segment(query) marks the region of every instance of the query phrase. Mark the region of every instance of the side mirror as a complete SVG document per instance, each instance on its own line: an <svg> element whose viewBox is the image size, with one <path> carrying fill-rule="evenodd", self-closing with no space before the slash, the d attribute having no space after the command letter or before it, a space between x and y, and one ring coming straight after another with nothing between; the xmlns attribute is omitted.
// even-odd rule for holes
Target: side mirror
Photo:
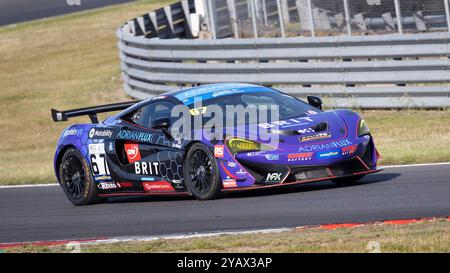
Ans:
<svg viewBox="0 0 450 273"><path fill-rule="evenodd" d="M161 129L162 131L165 135L170 141L173 141L173 138L168 129L170 127L171 123L169 118L159 118L161 119L154 120L151 127L155 129Z"/></svg>
<svg viewBox="0 0 450 273"><path fill-rule="evenodd" d="M307 96L307 100L309 104L321 110L322 110L322 103L323 103L320 97L314 96Z"/></svg>
<svg viewBox="0 0 450 273"><path fill-rule="evenodd" d="M166 118L159 118L161 119L154 120L151 127L157 129L167 129L171 124L170 119Z"/></svg>

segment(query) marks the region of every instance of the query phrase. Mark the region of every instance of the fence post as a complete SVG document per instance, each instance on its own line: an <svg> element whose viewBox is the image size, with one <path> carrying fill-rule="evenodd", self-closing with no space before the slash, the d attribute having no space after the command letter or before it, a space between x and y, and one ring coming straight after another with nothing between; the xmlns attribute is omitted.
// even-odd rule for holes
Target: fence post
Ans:
<svg viewBox="0 0 450 273"><path fill-rule="evenodd" d="M348 0L343 0L344 10L346 23L347 31L348 35L351 36L352 34L350 16L348 2Z"/></svg>
<svg viewBox="0 0 450 273"><path fill-rule="evenodd" d="M205 6L207 10L207 15L209 16L206 16L208 20L209 26L207 27L211 28L209 30L212 34L213 39L214 39L218 38L216 37L215 20L215 15L213 12L213 4L211 0L204 0Z"/></svg>
<svg viewBox="0 0 450 273"><path fill-rule="evenodd" d="M446 18L448 30L450 33L450 13L449 0L444 0L444 4L445 8Z"/></svg>
<svg viewBox="0 0 450 273"><path fill-rule="evenodd" d="M399 34L403 34L402 23L401 13L399 0L394 0L395 9L397 20L398 30Z"/></svg>
<svg viewBox="0 0 450 273"><path fill-rule="evenodd" d="M235 0L227 0L228 8L230 15L230 16L232 23L234 35L235 38L239 38L239 31L237 21L237 15L236 11Z"/></svg>
<svg viewBox="0 0 450 273"><path fill-rule="evenodd" d="M285 22L288 23L291 21L289 10L289 5L288 0L281 0L281 4L282 10L284 17Z"/></svg>
<svg viewBox="0 0 450 273"><path fill-rule="evenodd" d="M266 0L262 0L263 17L264 21L265 22L263 22L266 27L268 23L267 15L267 11Z"/></svg>
<svg viewBox="0 0 450 273"><path fill-rule="evenodd" d="M284 15L281 4L281 0L276 0L278 13L280 28L283 39L284 38L286 37L284 25Z"/></svg>
<svg viewBox="0 0 450 273"><path fill-rule="evenodd" d="M308 0L307 3L308 1L308 9L310 20L310 26L311 36L314 37L315 37L314 21L312 7L312 0Z"/></svg>
<svg viewBox="0 0 450 273"><path fill-rule="evenodd" d="M254 38L258 38L258 33L256 19L256 14L254 0L250 0L250 5L252 21L253 30L254 34Z"/></svg>

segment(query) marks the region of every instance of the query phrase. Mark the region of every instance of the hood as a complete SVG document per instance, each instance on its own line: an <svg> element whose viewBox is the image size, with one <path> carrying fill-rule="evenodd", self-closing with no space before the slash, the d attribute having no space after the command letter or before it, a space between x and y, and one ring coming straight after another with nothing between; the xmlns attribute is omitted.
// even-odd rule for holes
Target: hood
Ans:
<svg viewBox="0 0 450 273"><path fill-rule="evenodd" d="M353 125L349 126L337 112L333 111L326 111L315 115L303 116L296 118L279 121L274 122L275 126L272 123L259 125L271 129L271 135L276 137L270 141L263 141L268 144L275 144L273 148L266 151L254 152L245 152L237 154L236 158L244 161L261 162L269 163L274 162L286 164L330 164L341 159L343 154L343 150L350 150L349 155L355 151L361 141L357 137ZM278 145L275 143L278 136Z"/></svg>

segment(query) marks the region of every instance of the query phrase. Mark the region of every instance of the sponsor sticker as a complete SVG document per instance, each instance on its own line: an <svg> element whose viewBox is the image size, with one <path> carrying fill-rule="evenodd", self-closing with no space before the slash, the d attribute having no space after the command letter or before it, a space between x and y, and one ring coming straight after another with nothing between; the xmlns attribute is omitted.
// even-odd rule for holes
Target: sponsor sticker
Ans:
<svg viewBox="0 0 450 273"><path fill-rule="evenodd" d="M266 159L271 161L274 160L279 160L279 155L273 154L266 154L265 157Z"/></svg>
<svg viewBox="0 0 450 273"><path fill-rule="evenodd" d="M306 152L319 151L336 148L340 148L354 144L350 140L346 139L342 139L344 140L334 141L333 141L329 143L312 145L307 145L299 147L299 152Z"/></svg>
<svg viewBox="0 0 450 273"><path fill-rule="evenodd" d="M294 118L286 120L280 121L275 121L271 123L265 123L257 125L265 129L268 129L273 127L278 126L281 128L285 128L300 125L305 124L309 124L309 123L314 121L312 118L308 117L301 117L299 118Z"/></svg>
<svg viewBox="0 0 450 273"><path fill-rule="evenodd" d="M82 129L69 129L64 132L63 137L72 136L81 136L81 135L83 131Z"/></svg>
<svg viewBox="0 0 450 273"><path fill-rule="evenodd" d="M311 128L308 128L304 129L300 129L296 131L300 134L311 133L315 133L315 131Z"/></svg>
<svg viewBox="0 0 450 273"><path fill-rule="evenodd" d="M237 183L235 179L226 179L224 180L223 181L223 187L226 188L237 187Z"/></svg>
<svg viewBox="0 0 450 273"><path fill-rule="evenodd" d="M113 131L108 129L101 129L91 128L89 132L89 138L111 138L113 134Z"/></svg>
<svg viewBox="0 0 450 273"><path fill-rule="evenodd" d="M182 147L181 140L175 140L173 144L172 142L172 147L174 148L181 149Z"/></svg>
<svg viewBox="0 0 450 273"><path fill-rule="evenodd" d="M153 182L144 182L142 183L145 191L174 191L174 189L169 182L165 181L157 181Z"/></svg>
<svg viewBox="0 0 450 273"><path fill-rule="evenodd" d="M56 117L58 121L62 121L63 118L62 113L58 112L57 114L56 112Z"/></svg>
<svg viewBox="0 0 450 273"><path fill-rule="evenodd" d="M313 152L307 152L305 153L298 153L288 154L287 159L288 157L288 161L301 161L310 160L312 158L313 154Z"/></svg>
<svg viewBox="0 0 450 273"><path fill-rule="evenodd" d="M136 143L126 143L124 146L128 162L133 163L133 162L141 160L141 157L139 149L139 145Z"/></svg>
<svg viewBox="0 0 450 273"><path fill-rule="evenodd" d="M276 183L277 182L281 182L282 180L282 173L268 173L266 178L266 182L272 182Z"/></svg>
<svg viewBox="0 0 450 273"><path fill-rule="evenodd" d="M216 158L220 158L224 157L224 145L214 145L214 155Z"/></svg>
<svg viewBox="0 0 450 273"><path fill-rule="evenodd" d="M98 184L98 188L104 190L112 189L116 189L117 187L117 185L113 182L101 182L99 183Z"/></svg>
<svg viewBox="0 0 450 273"><path fill-rule="evenodd" d="M134 166L135 174L140 175L159 175L159 162L134 162Z"/></svg>
<svg viewBox="0 0 450 273"><path fill-rule="evenodd" d="M261 152L248 152L246 155L250 157L257 156L261 155Z"/></svg>
<svg viewBox="0 0 450 273"><path fill-rule="evenodd" d="M96 175L98 176L94 176L94 179L97 181L104 181L111 180L111 176L109 175Z"/></svg>
<svg viewBox="0 0 450 273"><path fill-rule="evenodd" d="M350 146L344 147L341 149L342 155L351 155L355 153L358 147L358 144L354 144L356 145L352 145Z"/></svg>
<svg viewBox="0 0 450 273"><path fill-rule="evenodd" d="M152 137L153 135L149 133L135 131L125 130L120 130L117 135L117 138L126 140L130 140L138 142L150 142L152 141Z"/></svg>
<svg viewBox="0 0 450 273"><path fill-rule="evenodd" d="M317 157L320 158L331 158L336 157L340 154L339 153L338 151L330 151L326 152L322 152L318 153Z"/></svg>
<svg viewBox="0 0 450 273"><path fill-rule="evenodd" d="M114 151L114 146L113 142L109 142L108 146L108 150L111 152Z"/></svg>
<svg viewBox="0 0 450 273"><path fill-rule="evenodd" d="M119 182L118 185L119 183L120 187L127 188L133 187L133 183L131 182Z"/></svg>
<svg viewBox="0 0 450 273"><path fill-rule="evenodd" d="M235 162L228 162L227 166L233 168L235 168L237 165L237 163Z"/></svg>
<svg viewBox="0 0 450 273"><path fill-rule="evenodd" d="M327 138L329 138L332 136L328 133L319 133L314 135L304 136L299 138L300 142L303 142L315 140Z"/></svg>

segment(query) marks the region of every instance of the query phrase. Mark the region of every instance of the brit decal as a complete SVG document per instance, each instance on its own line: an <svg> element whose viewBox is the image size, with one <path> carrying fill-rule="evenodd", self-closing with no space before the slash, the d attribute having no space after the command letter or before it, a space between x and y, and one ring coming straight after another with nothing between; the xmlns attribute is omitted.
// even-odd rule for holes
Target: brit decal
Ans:
<svg viewBox="0 0 450 273"><path fill-rule="evenodd" d="M159 162L134 162L134 168L135 174L140 175L159 175Z"/></svg>

